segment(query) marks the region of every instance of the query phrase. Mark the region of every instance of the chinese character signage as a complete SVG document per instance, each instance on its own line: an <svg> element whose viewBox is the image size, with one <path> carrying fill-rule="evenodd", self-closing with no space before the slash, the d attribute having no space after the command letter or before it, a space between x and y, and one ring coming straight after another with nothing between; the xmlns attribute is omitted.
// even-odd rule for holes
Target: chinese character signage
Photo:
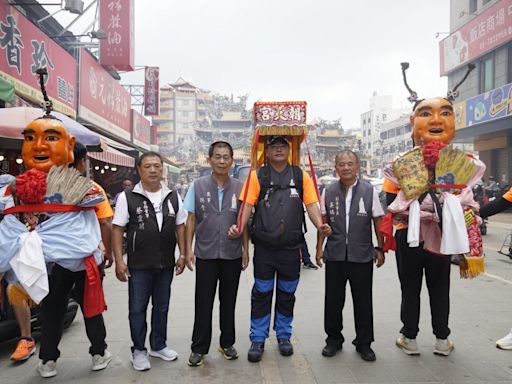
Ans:
<svg viewBox="0 0 512 384"><path fill-rule="evenodd" d="M486 122L492 120L509 116L512 114L512 82L503 86L471 98L465 101L466 119L466 126L469 126Z"/></svg>
<svg viewBox="0 0 512 384"><path fill-rule="evenodd" d="M254 105L254 120L256 126L305 126L306 122L306 102L301 101L297 102L256 102Z"/></svg>
<svg viewBox="0 0 512 384"><path fill-rule="evenodd" d="M144 149L150 150L151 140L151 122L138 112L132 109L132 142L136 145Z"/></svg>
<svg viewBox="0 0 512 384"><path fill-rule="evenodd" d="M14 8L8 5L5 0L0 0L0 77L14 84L16 93L36 103L43 101L36 73L37 69L47 67L48 75L45 79L45 85L48 95L53 102L54 110L73 117L76 117L76 88L77 84L76 65L76 60L62 48L29 21L19 12Z"/></svg>
<svg viewBox="0 0 512 384"><path fill-rule="evenodd" d="M100 64L107 66L113 66L116 70L130 71L134 71L134 5L133 0L100 0L100 28L107 34L106 38L100 40Z"/></svg>
<svg viewBox="0 0 512 384"><path fill-rule="evenodd" d="M479 57L512 39L512 0L503 0L498 2L470 21L440 42L440 69L441 75L445 75L457 68Z"/></svg>
<svg viewBox="0 0 512 384"><path fill-rule="evenodd" d="M144 115L148 116L152 116L159 115L159 67L146 67L145 70L144 102Z"/></svg>
<svg viewBox="0 0 512 384"><path fill-rule="evenodd" d="M104 130L126 140L130 140L131 122L130 114L131 106L131 96L102 66L98 64L93 56L84 49L80 49L80 56L79 70L80 78L80 91L78 116Z"/></svg>

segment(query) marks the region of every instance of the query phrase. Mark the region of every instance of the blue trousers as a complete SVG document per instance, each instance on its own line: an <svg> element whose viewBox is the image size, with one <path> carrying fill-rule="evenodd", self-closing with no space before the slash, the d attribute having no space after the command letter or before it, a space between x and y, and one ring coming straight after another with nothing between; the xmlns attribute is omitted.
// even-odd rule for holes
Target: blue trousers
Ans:
<svg viewBox="0 0 512 384"><path fill-rule="evenodd" d="M255 244L253 263L254 267L254 284L251 295L251 320L250 341L262 343L269 335L272 299L275 285L276 287L276 298L274 320L274 330L278 339L290 339L292 332L293 311L295 300L295 292L298 285L300 273L300 250L272 250L260 244Z"/></svg>
<svg viewBox="0 0 512 384"><path fill-rule="evenodd" d="M174 271L171 269L151 269L147 270L130 270L131 277L129 279L129 319L131 336L133 344L132 353L134 349L145 351L145 342L147 330L147 326L146 317L150 297L152 301L150 343L151 349L157 351L166 347L167 331L167 321L172 280Z"/></svg>

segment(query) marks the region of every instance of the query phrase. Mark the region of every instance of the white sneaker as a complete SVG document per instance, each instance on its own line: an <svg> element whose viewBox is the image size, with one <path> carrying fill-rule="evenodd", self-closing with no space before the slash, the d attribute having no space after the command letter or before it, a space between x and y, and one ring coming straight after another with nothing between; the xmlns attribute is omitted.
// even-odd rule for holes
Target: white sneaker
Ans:
<svg viewBox="0 0 512 384"><path fill-rule="evenodd" d="M178 356L177 352L167 347L164 347L164 348L158 351L150 350L149 353L150 356L161 358L163 360L168 361L172 361L177 360Z"/></svg>
<svg viewBox="0 0 512 384"><path fill-rule="evenodd" d="M433 353L437 355L448 356L454 348L454 346L453 342L448 339L442 339L436 338L436 340Z"/></svg>
<svg viewBox="0 0 512 384"><path fill-rule="evenodd" d="M151 369L151 365L147 357L147 352L145 351L138 350L134 350L132 354L132 360L133 368L138 371L143 371Z"/></svg>
<svg viewBox="0 0 512 384"><path fill-rule="evenodd" d="M48 378L53 377L57 375L56 365L56 361L50 360L45 363L41 360L38 365L38 370L42 378Z"/></svg>
<svg viewBox="0 0 512 384"><path fill-rule="evenodd" d="M497 341L496 342L496 347L501 349L508 350L512 350L512 331L505 336Z"/></svg>
<svg viewBox="0 0 512 384"><path fill-rule="evenodd" d="M411 339L407 338L402 334L400 334L396 341L396 345L405 353L408 355L418 355L420 354L416 340L417 339Z"/></svg>
<svg viewBox="0 0 512 384"><path fill-rule="evenodd" d="M93 371L97 371L105 369L111 361L112 357L111 353L107 350L105 350L103 356L98 354L92 356L92 365L91 370Z"/></svg>

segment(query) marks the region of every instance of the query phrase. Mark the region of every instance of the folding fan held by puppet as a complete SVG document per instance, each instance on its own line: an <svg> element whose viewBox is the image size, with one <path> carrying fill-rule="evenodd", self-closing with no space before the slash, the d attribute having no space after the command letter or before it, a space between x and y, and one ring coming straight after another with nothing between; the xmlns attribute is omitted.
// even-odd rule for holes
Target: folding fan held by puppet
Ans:
<svg viewBox="0 0 512 384"><path fill-rule="evenodd" d="M451 146L447 146L439 152L439 158L435 167L435 183L438 185L446 184L451 186L446 188L439 188L439 192L449 192L453 193L459 191L466 186L469 181L473 178L477 169L475 162L470 159L464 151Z"/></svg>

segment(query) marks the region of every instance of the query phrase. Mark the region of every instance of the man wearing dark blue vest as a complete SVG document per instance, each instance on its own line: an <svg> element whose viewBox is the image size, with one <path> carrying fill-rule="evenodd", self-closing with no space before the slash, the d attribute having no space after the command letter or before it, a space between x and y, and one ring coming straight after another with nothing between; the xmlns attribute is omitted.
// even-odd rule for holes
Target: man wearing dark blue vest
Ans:
<svg viewBox="0 0 512 384"><path fill-rule="evenodd" d="M181 274L185 264L185 222L187 216L178 193L170 190L162 183L163 163L161 156L155 152L145 152L136 162L141 181L131 191L126 190L119 196L113 221L112 242L115 259L117 279L124 282L128 281L129 319L132 342L132 358L133 368L138 371L150 370L151 365L147 357L148 353L145 344L147 329L147 308L150 297L152 302L150 345L149 355L167 361L177 360L177 352L167 347L167 323L171 286L175 265L175 248L177 243L181 254L176 266L176 274ZM127 229L127 264L123 258L122 249L123 233Z"/></svg>
<svg viewBox="0 0 512 384"><path fill-rule="evenodd" d="M252 240L254 244L254 284L251 296L251 328L250 332L251 346L248 353L248 361L257 362L262 359L265 341L269 335L273 291L276 284L276 304L274 318L274 328L277 337L280 354L284 356L293 355L293 346L290 340L292 332L293 311L295 300L295 291L298 285L300 273L300 253L305 241L303 229L304 219L304 204L311 220L317 229L325 236L330 235L330 226L322 223L316 191L310 176L299 168L288 164L290 149L288 138L281 136L269 136L265 143L265 152L267 163L257 172L253 171L245 183L240 196L244 198L244 189L248 188L245 201L246 205L243 211L241 229L234 225L230 228L229 237L239 236L241 231L247 224L253 207L256 208L251 227Z"/></svg>
<svg viewBox="0 0 512 384"><path fill-rule="evenodd" d="M219 286L220 318L220 341L219 350L227 361L239 358L235 346L235 307L241 271L246 269L249 261L248 248L248 231L244 232L243 238L228 239L228 230L237 220L240 203L238 198L243 184L240 181L229 176L229 172L233 163L233 149L228 142L218 141L209 145L208 160L212 170L212 174L197 179L191 184L184 201L184 206L188 214L186 226L186 265L191 271L196 265L195 300L195 313L191 352L188 362L188 366L199 366L203 364L204 355L209 353L212 334L212 312L218 282ZM191 246L195 234L195 248Z"/></svg>
<svg viewBox="0 0 512 384"><path fill-rule="evenodd" d="M368 361L375 361L377 357L369 345L374 341L372 297L373 263L378 267L384 265L383 240L377 228L384 213L379 201L378 193L372 185L358 177L359 171L359 160L356 153L348 150L339 153L335 159L335 167L340 182L334 182L327 186L321 196L321 210L333 230L323 250L324 236L319 232L316 250L316 262L321 268L324 260L326 265L325 284L324 326L327 335L326 344L322 351L322 356L331 357L341 350L344 339L342 334L343 322L342 312L345 300L345 291L347 280L350 284L354 310L356 337L352 342L363 360ZM378 247L372 247L372 220L378 241Z"/></svg>

